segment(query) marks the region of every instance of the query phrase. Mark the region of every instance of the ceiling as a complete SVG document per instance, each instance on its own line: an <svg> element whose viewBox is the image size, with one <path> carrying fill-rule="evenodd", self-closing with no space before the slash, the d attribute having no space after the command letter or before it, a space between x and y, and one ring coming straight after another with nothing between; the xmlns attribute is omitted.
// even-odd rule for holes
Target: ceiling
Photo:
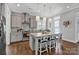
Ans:
<svg viewBox="0 0 79 59"><path fill-rule="evenodd" d="M79 7L79 4L77 3L18 3L20 4L14 3L8 3L8 5L11 11L15 12L24 13L25 12L35 16L49 17L51 17L55 15L63 13L73 9Z"/></svg>

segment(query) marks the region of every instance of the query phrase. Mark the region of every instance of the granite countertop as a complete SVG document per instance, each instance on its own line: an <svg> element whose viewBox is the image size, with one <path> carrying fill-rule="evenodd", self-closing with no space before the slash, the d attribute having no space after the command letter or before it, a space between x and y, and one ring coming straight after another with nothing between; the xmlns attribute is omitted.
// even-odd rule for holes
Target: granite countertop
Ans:
<svg viewBox="0 0 79 59"><path fill-rule="evenodd" d="M50 30L39 30L33 29L35 30L30 30L31 33L37 33L42 32L42 33L46 32L50 32Z"/></svg>
<svg viewBox="0 0 79 59"><path fill-rule="evenodd" d="M36 37L47 36L52 35L52 33L50 32L44 33L40 32L38 33L31 33L32 36Z"/></svg>

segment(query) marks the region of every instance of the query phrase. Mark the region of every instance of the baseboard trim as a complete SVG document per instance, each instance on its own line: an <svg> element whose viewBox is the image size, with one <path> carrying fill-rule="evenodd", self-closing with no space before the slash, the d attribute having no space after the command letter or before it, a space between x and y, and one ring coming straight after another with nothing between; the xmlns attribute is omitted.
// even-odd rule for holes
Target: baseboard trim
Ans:
<svg viewBox="0 0 79 59"><path fill-rule="evenodd" d="M11 42L10 44L18 43L26 41L29 41L27 40L23 40L21 41Z"/></svg>
<svg viewBox="0 0 79 59"><path fill-rule="evenodd" d="M74 43L77 43L77 41L75 41L63 38L62 40Z"/></svg>

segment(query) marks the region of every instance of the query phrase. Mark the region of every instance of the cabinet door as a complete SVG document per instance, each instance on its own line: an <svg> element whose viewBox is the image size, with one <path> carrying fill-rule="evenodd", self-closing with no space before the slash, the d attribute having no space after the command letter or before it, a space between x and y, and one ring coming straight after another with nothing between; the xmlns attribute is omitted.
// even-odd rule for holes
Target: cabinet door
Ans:
<svg viewBox="0 0 79 59"><path fill-rule="evenodd" d="M34 17L32 17L31 20L31 28L36 28L37 26L36 18Z"/></svg>
<svg viewBox="0 0 79 59"><path fill-rule="evenodd" d="M37 27L37 23L35 19L33 21L33 27L36 28Z"/></svg>
<svg viewBox="0 0 79 59"><path fill-rule="evenodd" d="M21 25L22 21L22 17L21 16L17 16L17 27L21 28L22 24Z"/></svg>
<svg viewBox="0 0 79 59"><path fill-rule="evenodd" d="M11 42L16 42L17 40L17 36L15 32L12 32L11 35Z"/></svg>
<svg viewBox="0 0 79 59"><path fill-rule="evenodd" d="M12 22L11 20L12 24L12 27L16 27L17 23L17 17L12 15Z"/></svg>
<svg viewBox="0 0 79 59"><path fill-rule="evenodd" d="M21 41L23 37L22 34L22 32L12 32L11 35L11 42L14 42Z"/></svg>

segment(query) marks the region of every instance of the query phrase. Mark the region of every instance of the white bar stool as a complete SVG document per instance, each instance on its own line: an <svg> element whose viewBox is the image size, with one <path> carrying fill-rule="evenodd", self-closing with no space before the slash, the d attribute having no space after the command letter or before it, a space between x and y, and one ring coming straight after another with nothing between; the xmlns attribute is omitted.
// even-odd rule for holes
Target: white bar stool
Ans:
<svg viewBox="0 0 79 59"><path fill-rule="evenodd" d="M52 48L56 48L56 41L54 33L53 36L52 34L49 38L49 42L48 40L49 43L48 43L50 51L51 53Z"/></svg>
<svg viewBox="0 0 79 59"><path fill-rule="evenodd" d="M56 52L57 54L62 52L61 48L62 49L63 49L62 38L62 33L57 33L59 34L55 34L56 44Z"/></svg>
<svg viewBox="0 0 79 59"><path fill-rule="evenodd" d="M46 50L48 54L48 37L47 36L43 36L42 39L39 40L39 42L40 48L39 46L40 56L41 54L41 53L45 52Z"/></svg>

